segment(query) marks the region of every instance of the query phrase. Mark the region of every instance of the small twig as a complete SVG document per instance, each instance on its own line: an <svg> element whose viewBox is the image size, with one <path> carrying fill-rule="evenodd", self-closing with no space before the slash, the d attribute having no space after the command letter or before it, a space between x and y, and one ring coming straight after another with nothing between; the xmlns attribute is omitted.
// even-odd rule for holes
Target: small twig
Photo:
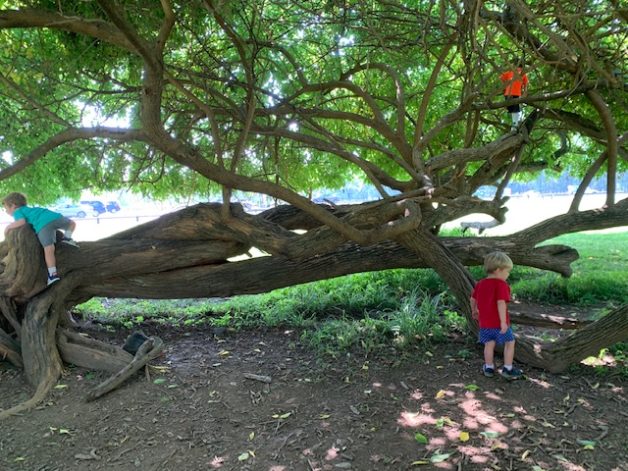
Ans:
<svg viewBox="0 0 628 471"><path fill-rule="evenodd" d="M130 447L125 449L118 453L115 457L108 460L107 461L109 464L118 460L125 454L133 450L138 447L139 443L138 441L137 443Z"/></svg>
<svg viewBox="0 0 628 471"><path fill-rule="evenodd" d="M297 429L287 434L281 444L273 455L273 459L277 459L282 449L286 444L291 436L297 434L297 435L301 433L302 431L301 429Z"/></svg>
<svg viewBox="0 0 628 471"><path fill-rule="evenodd" d="M263 382L269 384L272 382L272 378L269 376L263 375L259 375L248 373L244 373L243 376L247 379Z"/></svg>
<svg viewBox="0 0 628 471"><path fill-rule="evenodd" d="M609 431L608 427L598 427L601 428L603 430L601 434L597 437L596 436L595 441L599 442L600 441L609 433Z"/></svg>
<svg viewBox="0 0 628 471"><path fill-rule="evenodd" d="M569 415L574 412L575 408L577 407L577 403L575 403L571 405L567 411L566 410L565 416Z"/></svg>

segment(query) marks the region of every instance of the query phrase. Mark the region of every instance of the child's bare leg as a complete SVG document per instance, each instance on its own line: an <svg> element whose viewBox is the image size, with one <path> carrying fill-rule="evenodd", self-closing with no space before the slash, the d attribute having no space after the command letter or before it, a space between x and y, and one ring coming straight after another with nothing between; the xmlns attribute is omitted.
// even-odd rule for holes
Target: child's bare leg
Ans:
<svg viewBox="0 0 628 471"><path fill-rule="evenodd" d="M72 238L73 233L76 227L76 223L74 220L70 220L70 222L68 227L69 228L65 230L64 235L68 238Z"/></svg>
<svg viewBox="0 0 628 471"><path fill-rule="evenodd" d="M515 341L513 340L514 341L505 342L504 351L504 365L507 366L512 366L514 358L515 345Z"/></svg>
<svg viewBox="0 0 628 471"><path fill-rule="evenodd" d="M494 357L495 341L490 341L485 343L484 348L484 360L486 365L493 365Z"/></svg>
<svg viewBox="0 0 628 471"><path fill-rule="evenodd" d="M56 267L55 247L54 243L50 245L44 247L44 252L45 262L48 268Z"/></svg>

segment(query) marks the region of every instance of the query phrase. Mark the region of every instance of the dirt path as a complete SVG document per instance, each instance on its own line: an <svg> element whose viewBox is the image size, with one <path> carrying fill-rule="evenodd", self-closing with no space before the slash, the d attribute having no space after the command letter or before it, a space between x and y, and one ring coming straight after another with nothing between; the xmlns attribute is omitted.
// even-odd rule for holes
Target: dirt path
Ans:
<svg viewBox="0 0 628 471"><path fill-rule="evenodd" d="M626 381L616 377L599 377L581 368L577 374L550 375L538 370L527 370L527 380L509 383L502 379L479 376L480 352L474 344L456 342L402 357L393 351L374 359L347 357L323 365L300 346L296 332L237 333L218 338L201 331L171 331L157 333L168 343L166 352L148 378L144 374L96 402L84 403L86 392L105 377L77 368L70 368L49 400L35 411L0 422L0 470L52 471L57 470L246 470L277 471L442 469L447 470L526 470L611 471L628 470ZM30 395L19 372L0 361L0 408L9 408ZM245 373L271 376L271 384L244 378ZM102 337L106 334L92 330L91 335Z"/></svg>

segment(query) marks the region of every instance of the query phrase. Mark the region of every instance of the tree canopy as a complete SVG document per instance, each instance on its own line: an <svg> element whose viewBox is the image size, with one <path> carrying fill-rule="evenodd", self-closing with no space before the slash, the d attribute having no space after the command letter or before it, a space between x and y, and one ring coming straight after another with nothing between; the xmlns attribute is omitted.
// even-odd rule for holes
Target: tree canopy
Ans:
<svg viewBox="0 0 628 471"><path fill-rule="evenodd" d="M42 271L27 268L42 255L32 232L20 231L0 247L7 260L0 281L4 296L0 350L25 368L28 379L43 392L58 375L61 365L54 334L61 309L94 296L190 297L248 293L360 271L412 266L433 267L450 287L463 311L469 316L468 296L474 283L465 266L479 264L487 251L507 250L514 262L569 275L578 252L566 246L536 244L565 232L628 225L627 199L616 202L616 172L627 169L625 100L627 13L616 0L562 2L510 0L496 2L304 0L68 1L36 1L0 1L0 151L0 188L24 192L37 204L82 192L128 188L155 197L221 194L222 205L200 205L80 248L80 254L59 250L62 282L38 296ZM475 239L437 237L441 224L472 213L490 214L499 224L506 216L504 189L514 179L529 179L542 170L579 176L582 182L568 213L507 237ZM374 185L381 198L366 204L331 207L310 201L315 188L338 188L354 178ZM256 216L246 214L239 205L230 204L234 190L265 194L284 204ZM527 95L505 101L499 75L520 63L531 81ZM605 209L578 212L583 192L592 178L607 174ZM556 348L542 351L523 343L518 354L532 364L563 368L574 356L556 362ZM625 334L624 310L592 328L594 333L613 324L615 337L581 334L600 343ZM521 127L511 132L505 106L523 103L526 117ZM256 246L271 256L231 263L228 259ZM492 202L473 197L475 190L488 184L498 187ZM62 356L73 359L62 334Z"/></svg>
<svg viewBox="0 0 628 471"><path fill-rule="evenodd" d="M620 166L626 169L625 150L617 141L617 130L626 128L624 85L626 48L625 12L612 2L515 2L350 2L220 1L161 2L161 9L152 2L75 1L2 2L1 103L2 169L3 187L28 191L37 184L37 199L45 202L62 195L76 195L83 189L106 190L129 188L154 196L204 194L226 187L265 193L307 209L300 197L319 187L334 188L355 177L370 181L384 196L434 186L436 196L447 198L472 193L481 183L494 183L504 172L486 171L486 153L479 150L502 136L508 127L498 74L521 59L531 81L526 110L539 110L539 121L513 173L525 176L544 169L584 176L604 151L610 152L597 172L608 170L612 180L620 153ZM502 143L511 149L519 143Z"/></svg>

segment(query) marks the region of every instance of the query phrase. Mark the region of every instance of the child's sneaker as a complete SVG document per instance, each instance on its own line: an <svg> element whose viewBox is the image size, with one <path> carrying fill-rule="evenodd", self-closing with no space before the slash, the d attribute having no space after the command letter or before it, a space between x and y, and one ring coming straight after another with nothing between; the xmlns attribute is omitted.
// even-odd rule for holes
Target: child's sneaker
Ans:
<svg viewBox="0 0 628 471"><path fill-rule="evenodd" d="M509 370L505 368L502 368L500 373L502 377L503 377L509 380L516 380L521 378L523 374L522 370L519 369L513 366L512 369Z"/></svg>
<svg viewBox="0 0 628 471"><path fill-rule="evenodd" d="M78 243L72 239L71 238L63 237L61 240L62 243L78 248L80 247Z"/></svg>
<svg viewBox="0 0 628 471"><path fill-rule="evenodd" d="M483 372L484 376L489 377L493 377L494 375L494 368L488 367L485 365L483 365Z"/></svg>
<svg viewBox="0 0 628 471"><path fill-rule="evenodd" d="M48 275L47 286L49 286L54 283L60 280L59 274L55 273L51 275Z"/></svg>

